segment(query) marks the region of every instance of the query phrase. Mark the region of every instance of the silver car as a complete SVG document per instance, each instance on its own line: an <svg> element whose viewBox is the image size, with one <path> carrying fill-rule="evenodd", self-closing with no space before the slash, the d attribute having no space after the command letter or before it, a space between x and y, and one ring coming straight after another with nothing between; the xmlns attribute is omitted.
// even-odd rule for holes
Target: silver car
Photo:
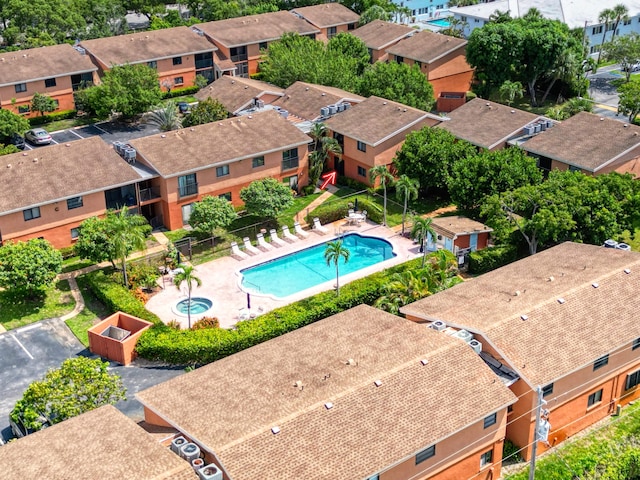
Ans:
<svg viewBox="0 0 640 480"><path fill-rule="evenodd" d="M41 128L37 128L26 131L24 135L26 140L35 145L40 145L51 144L52 138L46 130Z"/></svg>

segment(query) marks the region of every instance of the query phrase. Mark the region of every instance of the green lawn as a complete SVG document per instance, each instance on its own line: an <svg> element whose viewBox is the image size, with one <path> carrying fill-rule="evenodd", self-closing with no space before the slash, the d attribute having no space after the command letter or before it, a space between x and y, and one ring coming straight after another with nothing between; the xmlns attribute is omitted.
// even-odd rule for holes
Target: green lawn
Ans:
<svg viewBox="0 0 640 480"><path fill-rule="evenodd" d="M78 256L74 256L64 260L62 266L62 273L67 273L73 271L93 265L93 262L90 260L82 259Z"/></svg>
<svg viewBox="0 0 640 480"><path fill-rule="evenodd" d="M61 280L45 291L45 295L41 298L35 299L24 299L14 295L9 291L0 291L0 323L7 330L18 328L38 321L50 318L58 317L70 312L74 308L75 303L70 291L68 280Z"/></svg>
<svg viewBox="0 0 640 480"><path fill-rule="evenodd" d="M42 128L44 128L49 132L53 132L61 130L70 129L76 127L83 126L96 123L101 120L91 116L82 116L77 118L59 120L55 121L42 125Z"/></svg>
<svg viewBox="0 0 640 480"><path fill-rule="evenodd" d="M70 319L65 322L74 334L85 346L89 346L87 330L92 326L109 315L109 311L95 296L89 287L85 276L81 276L76 279L80 290L84 299L85 307L77 316Z"/></svg>

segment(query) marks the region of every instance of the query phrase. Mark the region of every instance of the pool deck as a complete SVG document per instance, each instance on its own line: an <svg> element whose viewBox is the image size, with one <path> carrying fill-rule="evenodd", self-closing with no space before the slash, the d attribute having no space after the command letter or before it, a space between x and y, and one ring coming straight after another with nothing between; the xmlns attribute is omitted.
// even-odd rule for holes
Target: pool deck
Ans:
<svg viewBox="0 0 640 480"><path fill-rule="evenodd" d="M213 300L213 309L207 316L217 317L222 328L231 328L240 320L242 315L257 316L263 313L326 290L334 289L335 279L282 299L254 294L250 296L251 309L247 311L247 294L239 286L239 270L250 267L299 250L328 241L341 234L353 232L385 239L392 244L395 257L380 263L340 277L341 286L353 280L420 256L419 247L411 240L388 228L368 222L358 226L349 226L342 220L325 226L328 230L327 235L319 235L310 230L307 238L240 260L227 256L195 267L195 275L202 280L202 287L193 287L192 296L204 296ZM180 321L182 328L187 328L187 317L177 317L172 311L172 307L178 300L186 298L186 286L180 290L173 285L171 276L167 275L159 280L160 287L165 287L150 299L146 305L147 309L158 315L165 323L175 319ZM192 322L197 316L192 316Z"/></svg>

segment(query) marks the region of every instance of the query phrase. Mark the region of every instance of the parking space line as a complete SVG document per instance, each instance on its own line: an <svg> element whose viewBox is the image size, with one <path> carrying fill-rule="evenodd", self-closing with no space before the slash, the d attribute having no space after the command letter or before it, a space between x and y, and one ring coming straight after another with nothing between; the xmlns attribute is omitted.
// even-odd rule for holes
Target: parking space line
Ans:
<svg viewBox="0 0 640 480"><path fill-rule="evenodd" d="M77 136L82 139L86 138L82 136L77 133L73 130L67 130L71 133Z"/></svg>
<svg viewBox="0 0 640 480"><path fill-rule="evenodd" d="M20 333L32 330L33 329L39 328L39 324L37 323L35 323L18 329L15 331L18 333Z"/></svg>
<svg viewBox="0 0 640 480"><path fill-rule="evenodd" d="M107 131L94 124L95 125L90 125L94 128L95 128L105 134L109 134L110 132Z"/></svg>
<svg viewBox="0 0 640 480"><path fill-rule="evenodd" d="M59 142L58 142L54 139L52 137L51 142L55 144L59 144Z"/></svg>
<svg viewBox="0 0 640 480"><path fill-rule="evenodd" d="M10 334L13 338L24 351L33 361L34 358L21 342L18 339L14 334Z"/></svg>

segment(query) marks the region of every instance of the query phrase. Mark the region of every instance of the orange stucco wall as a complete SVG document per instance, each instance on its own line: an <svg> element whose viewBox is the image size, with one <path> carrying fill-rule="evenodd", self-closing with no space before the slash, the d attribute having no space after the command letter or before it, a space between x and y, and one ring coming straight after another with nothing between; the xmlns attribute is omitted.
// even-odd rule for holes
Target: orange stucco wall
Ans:
<svg viewBox="0 0 640 480"><path fill-rule="evenodd" d="M106 358L124 365L130 364L136 356L135 348L137 341L144 331L151 327L152 323L122 312L117 312L92 327L88 330L89 348L92 353ZM127 338L122 341L100 335L110 326L115 326L132 332Z"/></svg>

